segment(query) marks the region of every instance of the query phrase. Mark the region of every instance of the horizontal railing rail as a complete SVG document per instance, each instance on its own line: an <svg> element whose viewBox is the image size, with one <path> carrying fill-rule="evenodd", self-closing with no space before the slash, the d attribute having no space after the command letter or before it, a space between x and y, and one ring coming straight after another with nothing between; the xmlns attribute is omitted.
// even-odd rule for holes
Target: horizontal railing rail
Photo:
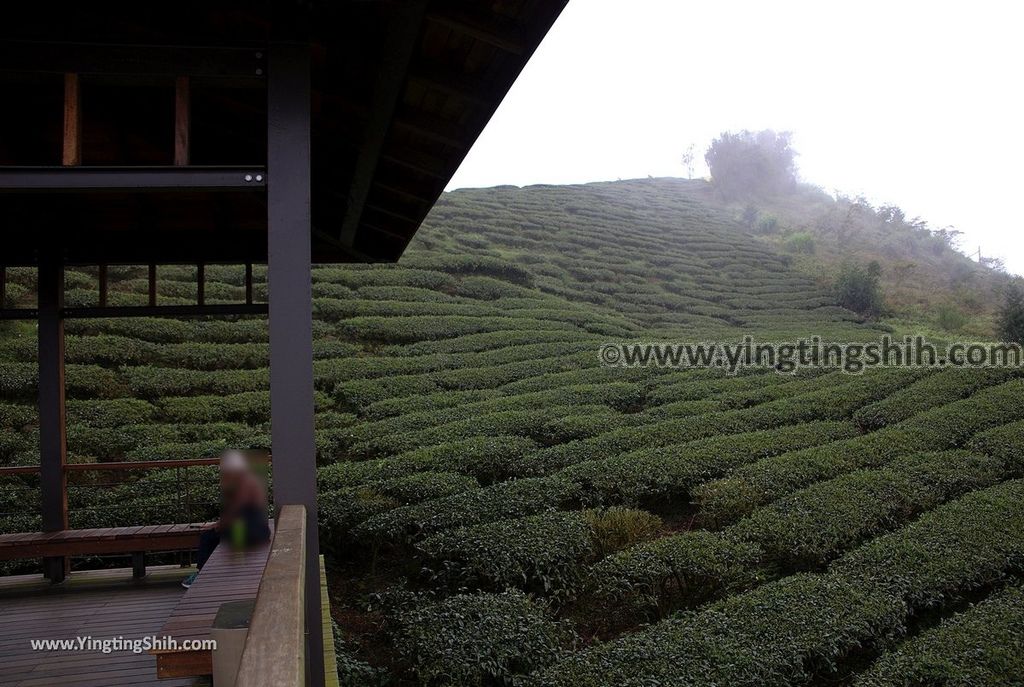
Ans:
<svg viewBox="0 0 1024 687"><path fill-rule="evenodd" d="M64 472L75 473L97 471L127 471L165 469L217 465L220 460L219 456L194 459L180 459L83 463L68 463L63 466ZM0 476L30 474L34 474L40 471L40 465L29 465L25 466L10 466L0 467ZM260 463L272 463L271 454L261 454L253 457L254 461Z"/></svg>
<svg viewBox="0 0 1024 687"><path fill-rule="evenodd" d="M306 642L305 623L306 509L301 505L283 505L279 511L269 557L261 579L240 663L236 683L237 687L303 687L305 683Z"/></svg>

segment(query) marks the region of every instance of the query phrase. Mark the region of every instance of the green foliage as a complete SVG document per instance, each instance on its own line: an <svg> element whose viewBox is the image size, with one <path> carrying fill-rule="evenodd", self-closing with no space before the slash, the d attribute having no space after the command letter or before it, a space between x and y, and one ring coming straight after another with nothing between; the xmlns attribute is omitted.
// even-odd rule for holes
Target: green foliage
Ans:
<svg viewBox="0 0 1024 687"><path fill-rule="evenodd" d="M902 632L910 614L987 584L1017 570L1024 559L1024 482L1014 481L972 493L922 516L917 522L863 546L834 563L827 574L797 574L717 602L696 613L682 614L627 636L581 651L539 674L535 685L585 687L661 684L787 685L808 683L815 674L828 675L840 660L856 651L885 645L890 637Z"/></svg>
<svg viewBox="0 0 1024 687"><path fill-rule="evenodd" d="M582 563L595 555L593 530L586 514L578 511L548 513L447 530L423 540L418 546L436 577L459 586L468 584L497 589L513 586L547 592L554 590L572 590L578 585L582 571Z"/></svg>
<svg viewBox="0 0 1024 687"><path fill-rule="evenodd" d="M879 279L879 275L873 272L871 268L856 264L847 263L841 266L834 288L837 299L840 305L866 317L876 317L882 313L883 305Z"/></svg>
<svg viewBox="0 0 1024 687"><path fill-rule="evenodd" d="M400 506L448 496L473 489L479 485L472 478L448 473L420 472L413 474L320 493L318 500L322 536L330 545L337 546L348 540L351 529L372 516L389 511Z"/></svg>
<svg viewBox="0 0 1024 687"><path fill-rule="evenodd" d="M1020 375L1020 371L1012 368L996 368L976 369L949 368L925 377L917 382L855 412L853 418L865 430L874 430L903 421L922 411L967 397L983 388L1001 383Z"/></svg>
<svg viewBox="0 0 1024 687"><path fill-rule="evenodd" d="M575 637L566 624L550 619L544 607L517 590L509 590L498 594L482 593L457 595L441 601L423 603L401 611L395 632L395 647L407 661L418 684L457 687L474 687L491 684L515 684L517 678L554 662L566 648L575 643Z"/></svg>
<svg viewBox="0 0 1024 687"><path fill-rule="evenodd" d="M737 538L704 531L691 531L628 548L599 562L591 572L596 593L602 597L635 609L658 612L662 616L668 609L682 606L694 607L712 598L750 586L758 580L758 565L763 554L756 546Z"/></svg>
<svg viewBox="0 0 1024 687"><path fill-rule="evenodd" d="M883 655L865 672L857 676L853 684L857 687L884 687L900 684L984 685L1015 684L1024 672L1024 654L1019 649L1024 643L1024 591L1019 587L1011 587L993 594L978 604L944 621L938 626L908 640L897 649Z"/></svg>
<svg viewBox="0 0 1024 687"><path fill-rule="evenodd" d="M1020 343L1024 343L1024 287L1018 282L1012 282L1006 289L1004 302L998 312L996 326L997 334L1003 341Z"/></svg>
<svg viewBox="0 0 1024 687"><path fill-rule="evenodd" d="M640 542L651 539L658 535L663 525L661 518L645 511L621 507L613 507L603 510L591 510L583 512L591 528L595 549L598 557L604 557Z"/></svg>
<svg viewBox="0 0 1024 687"><path fill-rule="evenodd" d="M1024 392L1024 380L1014 380L982 391L968 398L925 411L903 422L867 435L763 459L740 468L728 477L703 484L693 491L706 520L720 524L734 521L756 508L818 481L827 480L858 469L880 466L901 456L919 452L952 449L963 446L974 434L1024 417L1024 408L1012 400Z"/></svg>
<svg viewBox="0 0 1024 687"><path fill-rule="evenodd" d="M556 477L513 480L412 506L406 506L371 518L355 529L353 534L359 540L395 540L407 536L422 536L459 526L468 526L528 515L569 506L580 499L580 491L576 485Z"/></svg>
<svg viewBox="0 0 1024 687"><path fill-rule="evenodd" d="M991 485L1008 476L1001 461L964 452L944 452L907 456L882 469L859 471L817 484L783 498L757 511L731 529L736 535L759 546L768 559L788 569L816 569L857 544L961 494Z"/></svg>
<svg viewBox="0 0 1024 687"><path fill-rule="evenodd" d="M331 626L339 683L339 687L380 687L386 680L385 675L379 670L374 668L357 656L357 652L345 641L337 623L332 619Z"/></svg>
<svg viewBox="0 0 1024 687"><path fill-rule="evenodd" d="M807 232L796 232L786 237L783 243L784 248L789 252L798 254L813 255L816 251L816 246L813 236Z"/></svg>
<svg viewBox="0 0 1024 687"><path fill-rule="evenodd" d="M959 332L965 328L970 320L969 316L961 310L949 304L943 304L937 307L936 323L939 328L948 332Z"/></svg>
<svg viewBox="0 0 1024 687"><path fill-rule="evenodd" d="M734 686L788 685L806 683L817 666L828 666L860 646L870 646L874 638L885 636L901 623L903 613L885 596L880 597L839 577L799 574L716 603L699 613L680 615L615 641L581 651L541 673L535 683L547 687L598 687L685 684L713 684Z"/></svg>
<svg viewBox="0 0 1024 687"><path fill-rule="evenodd" d="M796 182L794 153L790 143L791 134L767 130L758 132L742 131L737 133L725 132L712 142L705 156L715 186L728 198L776 194L792 190Z"/></svg>

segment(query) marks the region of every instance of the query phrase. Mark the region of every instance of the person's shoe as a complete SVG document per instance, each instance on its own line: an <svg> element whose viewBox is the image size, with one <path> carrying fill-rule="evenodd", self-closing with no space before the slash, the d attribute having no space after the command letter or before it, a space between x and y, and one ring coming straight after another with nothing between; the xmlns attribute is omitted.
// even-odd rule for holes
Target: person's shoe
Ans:
<svg viewBox="0 0 1024 687"><path fill-rule="evenodd" d="M183 579L181 583L183 587L187 589L190 588L195 581L198 575L198 572L194 572Z"/></svg>

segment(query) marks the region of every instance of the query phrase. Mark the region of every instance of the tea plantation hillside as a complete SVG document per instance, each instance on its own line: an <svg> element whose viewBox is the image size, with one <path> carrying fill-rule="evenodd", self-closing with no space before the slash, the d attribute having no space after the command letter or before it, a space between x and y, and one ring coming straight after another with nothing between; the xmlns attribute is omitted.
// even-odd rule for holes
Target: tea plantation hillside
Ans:
<svg viewBox="0 0 1024 687"><path fill-rule="evenodd" d="M329 559L342 679L345 685L683 685L901 684L913 680L974 684L1008 682L1024 672L1019 630L1024 614L1018 578L1024 564L1024 380L1017 370L877 370L858 375L816 369L790 375L755 370L729 377L719 369L604 368L597 347L608 341L785 341L815 335L831 341L874 341L887 330L837 306L828 292L707 197L701 182L644 180L576 186L462 190L443 196L399 266L322 266L314 269L317 430L322 542ZM228 447L268 447L267 334L263 321L139 320L67 322L69 452L75 463L205 457ZM85 473L75 479L69 498L73 526L120 525L209 517L215 512L215 478L204 469L154 471L124 482ZM33 332L7 324L0 337L0 460L5 466L37 463ZM36 528L37 477L7 477L0 487L0 532ZM167 267L159 272L160 303L194 301L194 267ZM242 269L207 266L207 302L243 299ZM145 269L118 268L109 301L133 305L146 302ZM68 301L96 304L96 276L85 269L68 274ZM35 292L29 271L14 271L7 297L29 305Z"/></svg>

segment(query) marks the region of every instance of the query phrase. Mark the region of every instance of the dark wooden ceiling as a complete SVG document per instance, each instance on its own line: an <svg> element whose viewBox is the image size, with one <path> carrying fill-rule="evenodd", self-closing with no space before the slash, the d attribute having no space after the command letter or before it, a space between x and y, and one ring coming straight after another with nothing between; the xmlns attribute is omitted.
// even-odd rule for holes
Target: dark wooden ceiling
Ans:
<svg viewBox="0 0 1024 687"><path fill-rule="evenodd" d="M0 115L0 180L27 165L60 165L61 72L73 67L82 77L82 166L172 165L175 66L159 59L184 59L191 76L191 165L262 166L266 160L266 100L263 53L273 40L300 38L312 45L312 182L313 258L315 262L396 261L567 0L351 0L328 2L256 2L232 10L228 2L116 3L21 7L0 25L0 86L13 96ZM60 241L69 263L135 263L263 261L266 256L266 189L205 190L29 192L0 188L0 264L33 264L41 244ZM124 75L89 69L87 45L120 46ZM232 77L219 73L217 60L208 63L209 48L221 48ZM203 58L180 58L191 49Z"/></svg>

